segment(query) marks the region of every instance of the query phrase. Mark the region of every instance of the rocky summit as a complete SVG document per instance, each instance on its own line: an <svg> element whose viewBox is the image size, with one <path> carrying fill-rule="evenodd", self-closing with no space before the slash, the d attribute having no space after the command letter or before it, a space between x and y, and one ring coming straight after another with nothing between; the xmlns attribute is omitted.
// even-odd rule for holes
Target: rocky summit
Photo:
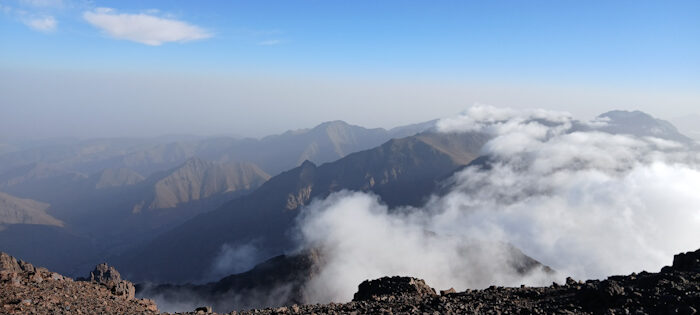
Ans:
<svg viewBox="0 0 700 315"><path fill-rule="evenodd" d="M361 282L352 302L309 305L294 305L276 308L235 311L228 314L461 314L465 313L496 314L697 314L700 304L700 250L676 255L673 264L664 268L658 273L641 272L623 276L611 276L604 280L577 281L568 277L564 284L553 283L550 287L524 287L510 288L493 286L486 289L457 292L453 289L439 291L439 295L421 279L406 277L387 277ZM154 314L159 312L151 300L133 299L133 284L123 279L115 269L105 264L98 265L88 278L76 281L34 266L3 253L0 257L0 314ZM203 306L185 314L214 314L211 307Z"/></svg>
<svg viewBox="0 0 700 315"><path fill-rule="evenodd" d="M119 274L114 268L104 264L98 265L88 278L74 280L43 268L38 268L29 263L17 259L5 253L0 253L0 314L158 314L158 309L152 300L134 298L134 286L129 282L121 279Z"/></svg>

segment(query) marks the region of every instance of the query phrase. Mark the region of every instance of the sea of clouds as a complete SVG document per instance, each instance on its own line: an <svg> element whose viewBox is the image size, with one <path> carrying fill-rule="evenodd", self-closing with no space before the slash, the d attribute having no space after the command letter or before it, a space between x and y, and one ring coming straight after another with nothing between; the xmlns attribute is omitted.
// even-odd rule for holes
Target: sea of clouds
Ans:
<svg viewBox="0 0 700 315"><path fill-rule="evenodd" d="M608 123L604 118L586 122L576 121L567 113L538 110L503 109L487 106L474 106L460 116L438 121L437 131L447 133L475 132L489 134L492 138L482 149L483 160L458 172L445 183L444 191L419 208L389 209L375 194L341 191L304 208L298 223L300 247L321 249L322 259L318 272L305 286L307 302L349 301L361 281L389 275L407 275L425 279L428 284L438 289L454 288L460 290L497 285L544 285L571 276L577 279L597 278L646 270L655 271L670 263L675 253L700 248L700 156L687 145L658 138L606 133L597 130ZM526 261L518 250L555 270L553 274L540 267L528 269L517 268Z"/></svg>

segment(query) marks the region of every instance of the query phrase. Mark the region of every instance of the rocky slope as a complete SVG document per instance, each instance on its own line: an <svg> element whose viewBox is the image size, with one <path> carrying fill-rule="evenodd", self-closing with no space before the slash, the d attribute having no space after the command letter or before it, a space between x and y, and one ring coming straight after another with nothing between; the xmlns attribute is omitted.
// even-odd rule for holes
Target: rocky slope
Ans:
<svg viewBox="0 0 700 315"><path fill-rule="evenodd" d="M623 276L611 276L604 280L590 280L583 282L568 278L564 284L554 284L548 287L521 287L517 288L493 287L482 290L469 290L462 292L456 292L451 289L440 291L439 295L422 280L408 277L387 277L361 283L352 302L340 304L312 305L294 305L285 307L233 312L229 314L475 314L630 314L697 314L700 304L700 250L676 255L672 266L665 267L658 273L641 272Z"/></svg>
<svg viewBox="0 0 700 315"><path fill-rule="evenodd" d="M182 165L175 169L171 170L168 175L160 178L153 185L153 199L145 202L148 209L154 209L173 208L180 204L202 199L218 194L252 190L258 187L271 177L253 163L240 163L236 162L220 163L210 162L197 158L193 158L188 160Z"/></svg>
<svg viewBox="0 0 700 315"><path fill-rule="evenodd" d="M700 249L693 252L682 253L675 256L672 266L665 267L658 273L641 272L623 276L611 276L604 280L590 280L583 282L568 278L564 284L555 283L548 287L522 287L516 288L492 287L482 290L470 290L456 293L453 289L443 290L439 294L422 280L408 277L387 277L361 282L352 302L346 303L334 303L322 305L293 305L275 308L235 311L228 314L457 314L472 313L495 314L684 314L696 314L700 303ZM130 282L123 280L115 269L104 264L98 265L88 278L76 281L16 259L0 252L0 314L153 314L158 312L156 305L150 300L134 299L133 294L134 287ZM202 306L187 314L212 313L211 307Z"/></svg>
<svg viewBox="0 0 700 315"><path fill-rule="evenodd" d="M151 314L158 313L155 303L149 300L134 298L134 286L130 282L123 280L115 269L104 264L98 265L88 278L75 281L71 279L41 267L37 268L31 264L15 258L4 253L0 253L0 314Z"/></svg>

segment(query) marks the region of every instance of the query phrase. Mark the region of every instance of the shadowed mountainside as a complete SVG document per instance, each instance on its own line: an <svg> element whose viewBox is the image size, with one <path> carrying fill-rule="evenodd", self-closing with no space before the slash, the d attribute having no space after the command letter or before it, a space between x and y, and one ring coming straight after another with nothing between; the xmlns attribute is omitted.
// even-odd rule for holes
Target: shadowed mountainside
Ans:
<svg viewBox="0 0 700 315"><path fill-rule="evenodd" d="M131 278L140 281L144 280L177 282L194 281L209 277L214 262L226 247L234 248L254 244L255 252L251 253L258 262L291 249L293 241L289 234L300 207L307 204L314 198L322 198L333 192L343 190L371 191L377 194L390 206L421 204L435 189L438 181L478 156L479 150L489 138L481 134L454 134L424 133L416 136L391 140L376 148L351 154L340 160L318 166L308 161L296 168L273 177L253 193L233 200L216 210L199 216L163 234L150 243L127 253L115 261L121 270ZM177 258L178 264L169 263Z"/></svg>

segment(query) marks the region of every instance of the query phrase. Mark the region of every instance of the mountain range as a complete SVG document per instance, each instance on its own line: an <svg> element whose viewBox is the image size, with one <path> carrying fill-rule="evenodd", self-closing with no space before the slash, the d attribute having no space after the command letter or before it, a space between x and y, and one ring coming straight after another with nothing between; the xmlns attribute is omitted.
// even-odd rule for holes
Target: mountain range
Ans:
<svg viewBox="0 0 700 315"><path fill-rule="evenodd" d="M298 252L294 227L301 208L334 192L345 190L372 192L393 211L401 211L402 206L419 206L447 185L452 174L468 165L485 164L489 157L483 155L482 148L492 137L486 133L436 133L434 121L391 129L368 129L333 120L310 128L257 139L181 137L177 139L105 139L37 146L0 155L0 250L69 275L81 274L104 259L114 264L131 280L182 285L215 281L253 270L251 281L270 275L260 273L259 263L268 264ZM596 126L576 123L570 131L595 129L602 132L660 138L691 146L695 144L669 123L640 112L613 111L600 115ZM226 291L222 283L217 290Z"/></svg>
<svg viewBox="0 0 700 315"><path fill-rule="evenodd" d="M260 139L206 138L180 136L151 139L102 139L77 142L71 141L33 145L26 149L0 155L0 190L7 195L3 199L20 200L42 211L23 211L24 216L31 214L35 217L32 222L47 223L47 219L40 219L39 213L46 213L45 218L51 218L62 224L13 224L0 233L0 248L13 248L12 253L72 275L81 268L93 265L96 260L112 256L151 239L199 214L215 209L227 201L253 191L269 179L270 175L259 164L274 172L297 166L307 159L322 163L342 157L357 150L374 146L389 139L394 135L407 135L431 128L435 121L395 128L391 130L362 128L338 121L321 124L313 128L292 131ZM85 249L68 261L56 251L74 252L74 244L82 244ZM0 222L18 222L18 216L10 213L12 207L6 207ZM49 242L52 247L49 251L35 250L44 246L44 242L53 239L74 239L64 244Z"/></svg>
<svg viewBox="0 0 700 315"><path fill-rule="evenodd" d="M254 243L257 250L253 255L260 261L291 249L294 245L291 235L298 209L316 198L322 198L333 192L343 190L369 191L379 195L389 206L419 205L433 192L439 181L477 157L482 146L490 138L482 134L448 134L428 132L409 137L391 140L373 149L357 152L336 161L318 166L307 160L302 165L273 177L254 192L228 202L216 210L205 213L159 236L151 242L128 252L114 261L120 270L134 280L168 281L183 282L206 278L220 252L227 247L235 248ZM175 257L179 260L177 264L168 263Z"/></svg>

